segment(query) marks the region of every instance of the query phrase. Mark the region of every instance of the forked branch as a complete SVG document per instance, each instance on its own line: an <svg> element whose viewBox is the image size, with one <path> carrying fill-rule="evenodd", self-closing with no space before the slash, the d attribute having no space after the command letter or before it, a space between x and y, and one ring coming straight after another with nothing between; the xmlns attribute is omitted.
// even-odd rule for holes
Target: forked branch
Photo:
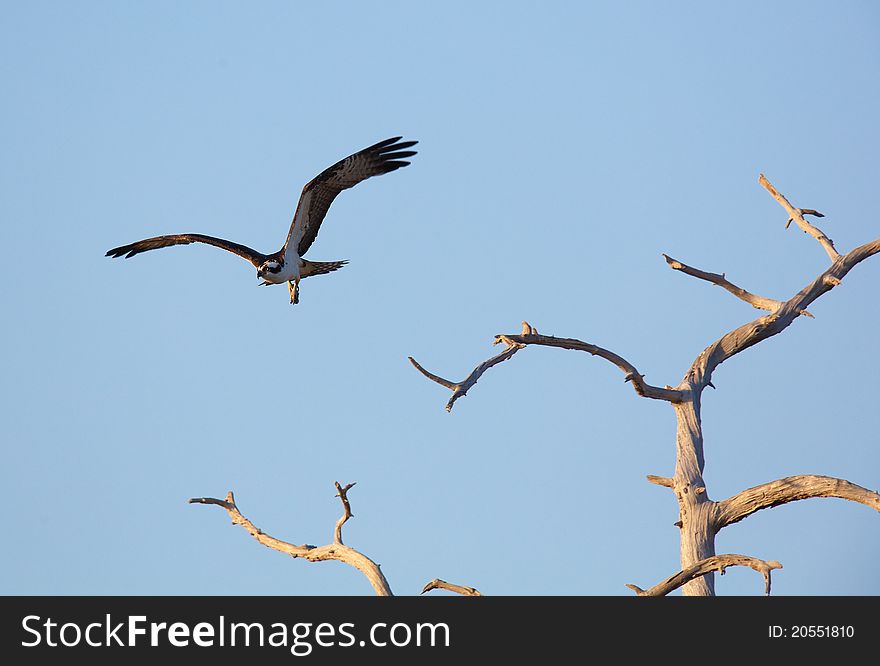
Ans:
<svg viewBox="0 0 880 666"><path fill-rule="evenodd" d="M664 596L692 580L718 570L723 575L727 567L734 566L747 566L762 574L765 582L765 594L769 597L771 588L771 570L782 568L782 564L775 560L766 561L747 556L735 554L716 555L702 560L670 577L658 584L646 590L632 584L625 585L640 596Z"/></svg>
<svg viewBox="0 0 880 666"><path fill-rule="evenodd" d="M837 260L840 255L835 248L832 241L817 227L808 222L804 217L805 213L818 217L824 217L824 215L813 209L795 208L768 180L764 175L760 173L759 182L785 209L789 216L786 226L787 229L793 220L803 231L816 239L825 250L832 261Z"/></svg>
<svg viewBox="0 0 880 666"><path fill-rule="evenodd" d="M880 238L858 247L844 255L839 255L830 267L772 313L758 318L731 331L707 347L694 361L686 376L686 380L692 381L699 385L708 385L715 368L726 360L746 349L783 331L817 299L838 285L851 269L864 260L880 252Z"/></svg>
<svg viewBox="0 0 880 666"><path fill-rule="evenodd" d="M235 525L240 525L260 543L267 547L289 555L294 558L302 558L312 562L335 560L343 562L358 569L366 576L378 596L392 596L391 589L379 565L358 551L342 543L341 530L342 526L352 514L346 492L355 484L341 486L337 481L336 488L344 508L344 514L336 523L333 544L318 547L310 545L295 545L275 538L265 533L242 514L237 507L231 490L224 500L206 497L189 499L189 503L217 505L225 509Z"/></svg>
<svg viewBox="0 0 880 666"><path fill-rule="evenodd" d="M487 369L500 362L506 360L519 350L530 345L548 346L586 352L605 359L614 364L625 373L625 382L631 382L637 394L641 396L676 403L682 401L682 392L672 389L655 387L644 381L644 377L630 362L611 351L576 339L560 338L538 334L537 330L526 322L522 322L522 334L500 334L495 336L494 344L505 344L507 348L505 352L477 366L466 380L456 383L442 378L427 371L410 356L409 361L426 377L454 392L446 406L446 411L450 411L456 399L465 395L467 391Z"/></svg>
<svg viewBox="0 0 880 666"><path fill-rule="evenodd" d="M450 412L456 400L466 395L468 390L474 385L487 369L510 358L524 345L508 344L506 350L480 364L472 371L468 377L460 382L453 382L442 378L426 370L413 357L407 357L411 364L427 378L451 390L452 394L445 407L446 411ZM523 333L533 331L527 323L523 321ZM499 344L497 338L494 344Z"/></svg>
<svg viewBox="0 0 880 666"><path fill-rule="evenodd" d="M880 512L880 494L843 479L825 476L811 475L799 475L780 479L747 489L725 500L716 503L714 522L718 530L728 525L735 523L760 510L803 499L828 497L844 499L864 504Z"/></svg>

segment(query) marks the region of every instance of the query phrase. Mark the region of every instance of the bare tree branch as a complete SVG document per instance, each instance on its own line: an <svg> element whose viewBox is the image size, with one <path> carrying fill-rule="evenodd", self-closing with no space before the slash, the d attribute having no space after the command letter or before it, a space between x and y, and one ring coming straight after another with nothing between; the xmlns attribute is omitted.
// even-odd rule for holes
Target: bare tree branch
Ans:
<svg viewBox="0 0 880 666"><path fill-rule="evenodd" d="M506 350L477 366L466 379L460 382L453 382L440 377L426 370L413 357L407 357L411 364L427 378L449 389L453 392L445 408L447 412L451 411L457 399L466 395L468 390L474 385L486 370L495 365L509 359L525 345L509 344ZM522 322L523 333L538 332L525 322ZM497 338L493 344L497 344L500 342Z"/></svg>
<svg viewBox="0 0 880 666"><path fill-rule="evenodd" d="M772 312L780 308L784 302L755 295L729 282L724 274L717 274L703 271L689 266L664 254L662 255L672 269L712 283L723 288L755 308ZM805 310L801 314L812 318L814 316Z"/></svg>
<svg viewBox="0 0 880 666"><path fill-rule="evenodd" d="M232 520L232 524L244 527L258 542L267 547L289 555L294 558L302 558L312 562L331 560L341 561L354 567L366 576L378 596L393 596L390 587L379 565L358 551L341 543L341 527L352 514L346 493L354 484L349 484L343 487L337 481L336 488L344 507L344 514L335 525L335 540L333 544L318 547L304 544L299 546L277 539L266 534L241 514L236 505L232 491L228 493L225 500L210 498L190 498L188 503L211 504L224 508Z"/></svg>
<svg viewBox="0 0 880 666"><path fill-rule="evenodd" d="M647 475L647 479L650 483L670 488L674 488L674 479L668 477L664 477L655 475Z"/></svg>
<svg viewBox="0 0 880 666"><path fill-rule="evenodd" d="M337 491L336 497L339 497L343 505L344 512L335 525L334 534L334 543L343 545L342 536L342 527L347 520L353 516L351 510L350 503L347 497L347 491L357 483L355 482L350 483L342 487L337 480L335 484Z"/></svg>
<svg viewBox="0 0 880 666"><path fill-rule="evenodd" d="M735 554L717 555L704 559L666 579L662 582L646 590L632 584L625 585L639 596L664 596L694 579L718 570L723 575L727 567L734 566L747 566L762 574L765 581L765 594L769 597L771 586L770 570L782 569L782 564L777 561L766 561L747 556Z"/></svg>
<svg viewBox="0 0 880 666"><path fill-rule="evenodd" d="M453 392L445 407L446 411L450 412L456 400L466 395L468 390L473 386L484 372L489 368L510 358L523 347L519 346L511 346L501 353L495 356L483 363L477 366L467 378L461 382L457 383L446 380L426 370L412 357L407 357L411 364L425 376L443 386L452 390Z"/></svg>
<svg viewBox="0 0 880 666"><path fill-rule="evenodd" d="M803 214L810 214L820 218L825 216L814 209L801 209L793 207L787 199L779 192L775 188L762 173L759 177L759 182L788 212L789 218L786 224L786 229L793 220L804 232L809 234L817 240L822 246L832 261L837 260L840 255L835 248L832 241L819 229L805 220Z"/></svg>
<svg viewBox="0 0 880 666"><path fill-rule="evenodd" d="M506 351L477 366L467 379L458 383L444 379L426 370L411 357L407 358L424 375L433 381L452 390L453 394L446 406L446 411L451 411L454 402L465 394L487 369L509 358L517 351L529 345L536 345L556 347L586 352L604 358L619 367L625 374L625 382L631 382L638 395L673 402L681 402L682 392L673 389L656 387L646 383L643 377L633 365L615 353L594 345L579 340L540 335L535 328L524 321L522 325L522 333L518 335L497 334L493 344L506 344Z"/></svg>
<svg viewBox="0 0 880 666"><path fill-rule="evenodd" d="M812 498L830 497L843 499L861 503L880 512L880 494L839 478L813 475L799 475L780 479L747 489L725 500L716 503L714 521L718 530L741 520L757 511L795 501Z"/></svg>
<svg viewBox="0 0 880 666"><path fill-rule="evenodd" d="M614 364L625 373L624 382L632 382L634 389L639 396L679 403L683 397L682 392L674 389L655 387L645 382L644 377L631 363L613 352L589 343L574 339L540 335L536 333L519 335L499 335L495 338L510 344L548 346L586 352L605 359Z"/></svg>
<svg viewBox="0 0 880 666"><path fill-rule="evenodd" d="M862 261L880 252L880 238L856 248L845 255L838 256L830 267L774 312L752 321L728 333L706 348L693 363L686 377L704 387L710 382L712 373L718 365L738 353L758 343L783 331L818 298L839 284L852 268Z"/></svg>
<svg viewBox="0 0 880 666"><path fill-rule="evenodd" d="M447 380L436 375L428 371L424 368L412 357L408 357L409 362L426 377L431 380L453 391L453 396L447 405L446 410L450 411L455 400L466 393L461 391L461 387L467 380L458 383ZM473 380L471 384L475 383L479 376L478 374ZM475 368L475 371L467 379L471 379L477 371ZM503 358L496 362L500 362L507 359Z"/></svg>
<svg viewBox="0 0 880 666"><path fill-rule="evenodd" d="M435 578L424 586L421 595L435 589L442 589L454 592L464 596L483 596L479 591L472 587L463 586L451 583Z"/></svg>

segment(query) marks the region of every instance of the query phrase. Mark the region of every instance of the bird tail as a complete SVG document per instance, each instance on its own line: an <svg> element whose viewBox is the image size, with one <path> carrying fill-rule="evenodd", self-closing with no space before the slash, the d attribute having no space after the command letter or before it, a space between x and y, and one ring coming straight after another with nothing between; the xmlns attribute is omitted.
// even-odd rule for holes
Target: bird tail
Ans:
<svg viewBox="0 0 880 666"><path fill-rule="evenodd" d="M348 260L344 260L325 262L315 262L307 260L303 260L303 266L301 272L301 278L328 273L338 270L348 263Z"/></svg>

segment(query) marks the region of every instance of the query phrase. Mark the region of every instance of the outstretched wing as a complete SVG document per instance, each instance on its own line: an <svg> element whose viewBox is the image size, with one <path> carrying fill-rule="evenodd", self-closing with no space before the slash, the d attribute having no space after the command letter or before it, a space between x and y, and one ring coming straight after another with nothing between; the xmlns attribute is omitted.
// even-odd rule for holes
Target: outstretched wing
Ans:
<svg viewBox="0 0 880 666"><path fill-rule="evenodd" d="M393 137L380 142L351 155L338 162L321 173L304 187L295 213L283 251L292 243L299 256L303 256L315 240L321 224L331 204L339 193L373 176L384 174L411 164L403 159L415 155L417 151L405 150L415 145L417 141L400 142L401 137Z"/></svg>
<svg viewBox="0 0 880 666"><path fill-rule="evenodd" d="M140 253L169 246L189 244L197 242L212 245L236 254L246 259L257 268L266 260L266 256L248 247L224 239L198 234L179 234L177 235L168 235L150 238L109 250L105 256L117 258L124 256L130 258Z"/></svg>

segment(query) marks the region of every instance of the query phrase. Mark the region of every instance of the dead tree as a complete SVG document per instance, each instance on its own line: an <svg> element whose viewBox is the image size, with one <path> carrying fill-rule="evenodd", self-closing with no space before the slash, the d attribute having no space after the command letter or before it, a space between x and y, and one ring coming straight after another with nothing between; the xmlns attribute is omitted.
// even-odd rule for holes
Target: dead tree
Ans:
<svg viewBox="0 0 880 666"><path fill-rule="evenodd" d="M631 362L611 351L581 340L543 335L524 321L521 334L496 334L494 344L504 344L504 351L479 365L461 382L453 382L427 371L410 356L410 361L423 375L452 391L445 410L450 411L457 400L465 395L488 369L511 358L526 346L539 345L586 352L605 359L618 367L639 396L669 402L675 411L677 420L675 473L672 477L648 476L648 481L672 489L679 504L680 556L682 570L649 590L627 585L639 595L664 595L680 586L685 595L714 596L714 573L733 565L749 566L764 575L766 594L770 589L770 570L781 568L779 563L733 554L715 555L715 535L722 529L760 510L798 500L819 497L836 497L861 503L880 511L880 494L844 480L825 476L802 475L783 478L747 489L721 501L711 501L703 478L704 452L701 419L701 397L705 387L712 387L712 374L721 363L768 338L782 332L799 316L813 317L806 308L837 285L855 265L880 251L880 238L841 255L823 232L805 219L805 215L825 217L814 209L795 208L762 174L758 181L788 212L787 228L793 221L821 245L831 260L831 266L787 301L783 302L755 295L728 281L725 276L696 269L663 254L670 268L719 286L756 308L768 313L727 333L704 349L693 362L678 385L661 387L650 385Z"/></svg>

